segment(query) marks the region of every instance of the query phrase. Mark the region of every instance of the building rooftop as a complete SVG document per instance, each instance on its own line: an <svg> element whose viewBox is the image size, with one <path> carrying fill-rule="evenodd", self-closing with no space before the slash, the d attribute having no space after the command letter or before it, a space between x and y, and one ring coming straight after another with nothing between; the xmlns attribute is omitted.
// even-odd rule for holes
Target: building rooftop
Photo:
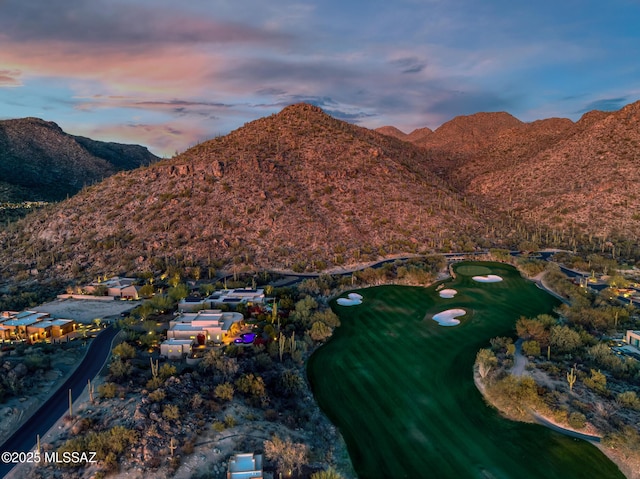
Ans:
<svg viewBox="0 0 640 479"><path fill-rule="evenodd" d="M178 345L193 344L193 340L187 339L180 339L170 338L166 340L161 344L170 345Z"/></svg>

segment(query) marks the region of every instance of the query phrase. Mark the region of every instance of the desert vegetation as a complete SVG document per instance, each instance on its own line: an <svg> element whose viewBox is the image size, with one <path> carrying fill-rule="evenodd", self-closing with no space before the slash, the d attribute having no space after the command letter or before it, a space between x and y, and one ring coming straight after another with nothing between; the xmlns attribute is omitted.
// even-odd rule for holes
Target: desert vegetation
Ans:
<svg viewBox="0 0 640 479"><path fill-rule="evenodd" d="M637 358L620 353L614 348L626 329L634 328L637 322L637 312L633 306L623 306L607 293L594 294L571 282L556 267L551 266L545 277L547 285L570 300L557 308L554 315L546 314L518 319L515 329L519 352L512 337L498 337L491 340L491 347L479 351L476 360L476 370L486 398L506 415L517 420L532 421L542 417L562 427L600 437L603 450L615 460L629 477L634 477L640 463L640 438L635 428L640 420L639 394L640 362ZM517 354L527 357L527 367L519 370L514 367ZM617 269L609 262L601 267Z"/></svg>

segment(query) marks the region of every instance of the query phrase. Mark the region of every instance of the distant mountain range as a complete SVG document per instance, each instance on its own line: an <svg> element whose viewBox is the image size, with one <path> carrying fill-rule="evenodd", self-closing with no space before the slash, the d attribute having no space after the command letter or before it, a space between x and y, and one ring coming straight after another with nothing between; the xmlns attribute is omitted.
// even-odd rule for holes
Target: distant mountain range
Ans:
<svg viewBox="0 0 640 479"><path fill-rule="evenodd" d="M506 113L484 113L454 118L423 139L411 141L412 133L407 139L429 151L432 169L467 198L496 212L501 212L560 231L585 233L591 237L637 242L640 232L640 101L615 112L591 111L576 122L557 118L524 123Z"/></svg>
<svg viewBox="0 0 640 479"><path fill-rule="evenodd" d="M432 131L424 128L407 135L390 126L376 132L334 119L318 108L307 104L293 105L272 116L251 122L227 135L200 144L171 159L160 161L146 168L119 173L46 210L35 213L0 234L0 267L5 278L37 265L42 274L69 278L81 274L103 274L161 268L171 261L190 266L216 264L231 269L291 268L299 270L318 270L402 254L436 251L471 251L477 248L529 245L564 245L591 242L595 252L618 244L618 253L634 254L640 234L640 169L640 102L614 113L590 112L576 123L562 118L524 123L506 113L483 113L457 118Z"/></svg>
<svg viewBox="0 0 640 479"><path fill-rule="evenodd" d="M78 192L83 186L93 184L121 170L129 170L155 162L160 159L141 146L102 142L67 134L57 124L34 118L0 121L0 202L41 201L59 201Z"/></svg>

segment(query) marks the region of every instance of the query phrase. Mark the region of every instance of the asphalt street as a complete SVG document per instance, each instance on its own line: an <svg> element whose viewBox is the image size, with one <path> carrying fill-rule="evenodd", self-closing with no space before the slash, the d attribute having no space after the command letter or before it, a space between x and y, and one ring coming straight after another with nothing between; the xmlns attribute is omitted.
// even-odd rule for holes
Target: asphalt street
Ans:
<svg viewBox="0 0 640 479"><path fill-rule="evenodd" d="M108 327L99 334L90 344L87 354L76 370L44 404L0 447L0 452L25 452L35 450L37 434L43 437L46 433L68 410L68 390L71 389L73 398L79 397L86 386L89 379L93 379L102 368L109 354L112 341L118 332L114 327ZM5 477L16 464L6 464L0 461L0 477Z"/></svg>

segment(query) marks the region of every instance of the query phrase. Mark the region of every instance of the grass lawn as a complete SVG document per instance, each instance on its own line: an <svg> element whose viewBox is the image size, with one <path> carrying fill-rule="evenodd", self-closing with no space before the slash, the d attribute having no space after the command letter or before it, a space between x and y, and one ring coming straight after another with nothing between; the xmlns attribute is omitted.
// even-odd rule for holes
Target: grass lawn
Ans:
<svg viewBox="0 0 640 479"><path fill-rule="evenodd" d="M434 288L385 286L359 290L364 302L356 306L333 305L342 322L332 338L309 359L308 373L317 401L344 436L355 468L360 478L520 478L624 478L615 465L590 444L563 436L540 426L513 422L503 418L483 401L473 382L472 367L478 349L488 346L490 337L513 334L517 317L550 312L557 304L556 300L522 278L516 270L508 265L476 262L456 265L457 278L446 282L445 287L458 290L458 294L452 299L441 298ZM467 310L459 326L445 327L430 319L433 314L452 308ZM498 283L476 283L470 276L495 273L505 279Z"/></svg>

